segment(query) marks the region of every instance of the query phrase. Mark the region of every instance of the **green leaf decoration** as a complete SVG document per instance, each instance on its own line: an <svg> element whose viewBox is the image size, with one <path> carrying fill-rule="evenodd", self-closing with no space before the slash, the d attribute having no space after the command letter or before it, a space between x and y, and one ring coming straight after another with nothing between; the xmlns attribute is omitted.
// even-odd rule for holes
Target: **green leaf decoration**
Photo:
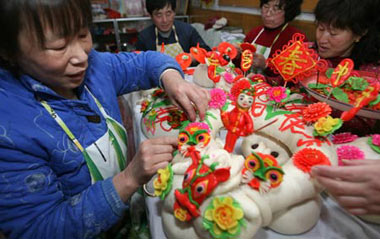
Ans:
<svg viewBox="0 0 380 239"><path fill-rule="evenodd" d="M308 83L308 87L312 89L323 89L329 87L328 85L319 83L319 84L314 83L310 83L309 85Z"/></svg>
<svg viewBox="0 0 380 239"><path fill-rule="evenodd" d="M274 117L279 115L290 114L294 114L294 113L290 111L278 110L280 109L274 110L274 109L273 105L270 105L268 104L266 109L267 113L266 118L265 116L265 120L268 120Z"/></svg>
<svg viewBox="0 0 380 239"><path fill-rule="evenodd" d="M227 110L229 105L230 105L230 102L226 102L224 106L222 107L222 111L226 111Z"/></svg>
<svg viewBox="0 0 380 239"><path fill-rule="evenodd" d="M341 88L335 87L334 89L333 87L332 94L337 100L347 103L349 102L348 96Z"/></svg>
<svg viewBox="0 0 380 239"><path fill-rule="evenodd" d="M378 94L377 98L369 103L369 106L373 106L378 104L379 102L380 104L380 94Z"/></svg>
<svg viewBox="0 0 380 239"><path fill-rule="evenodd" d="M373 143L373 138L371 137L368 138L368 143L372 150L373 150L377 153L380 154L380 147L374 144Z"/></svg>
<svg viewBox="0 0 380 239"><path fill-rule="evenodd" d="M211 130L213 129L212 124L213 123L211 123L209 118L217 119L215 115L209 112L206 112L206 115L205 120Z"/></svg>
<svg viewBox="0 0 380 239"><path fill-rule="evenodd" d="M366 89L367 88L369 84L364 78L358 77L350 77L347 81L347 82L351 87L352 90L358 90L362 91Z"/></svg>
<svg viewBox="0 0 380 239"><path fill-rule="evenodd" d="M327 79L328 77L330 79L332 75L333 71L334 73L334 68L328 68L326 72Z"/></svg>

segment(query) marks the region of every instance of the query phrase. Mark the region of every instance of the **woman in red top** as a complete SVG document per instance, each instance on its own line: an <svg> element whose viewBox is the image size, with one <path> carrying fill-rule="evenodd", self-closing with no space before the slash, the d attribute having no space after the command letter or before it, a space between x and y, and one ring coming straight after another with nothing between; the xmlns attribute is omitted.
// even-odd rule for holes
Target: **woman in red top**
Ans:
<svg viewBox="0 0 380 239"><path fill-rule="evenodd" d="M288 25L301 11L302 0L260 0L261 14L263 25L253 28L246 36L244 41L255 45L257 50L253 58L254 59L252 64L253 68L265 74L270 83L277 85L279 83L271 82L272 77L279 78L277 74L273 73L266 65L266 59L272 56L277 49L280 49L292 39L293 34L298 33L302 33L300 30Z"/></svg>

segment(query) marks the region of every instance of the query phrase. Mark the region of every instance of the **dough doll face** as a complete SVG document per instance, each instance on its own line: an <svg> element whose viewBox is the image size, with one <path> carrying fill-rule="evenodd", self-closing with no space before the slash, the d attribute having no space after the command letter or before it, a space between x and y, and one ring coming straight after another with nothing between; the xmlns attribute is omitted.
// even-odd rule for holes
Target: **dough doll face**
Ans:
<svg viewBox="0 0 380 239"><path fill-rule="evenodd" d="M261 9L261 15L263 23L264 26L271 29L276 28L280 26L285 23L285 12L283 9L284 6L280 7L279 2L281 1L277 0L272 0L274 1L270 1L262 6Z"/></svg>
<svg viewBox="0 0 380 239"><path fill-rule="evenodd" d="M253 103L253 97L243 93L239 94L237 101L238 105L242 108L246 109L250 107Z"/></svg>
<svg viewBox="0 0 380 239"><path fill-rule="evenodd" d="M361 37L354 34L351 30L347 29L341 29L335 28L327 24L319 23L316 30L316 39L318 47L318 51L319 55L323 58L342 57L346 57L350 56L354 43L359 41Z"/></svg>
<svg viewBox="0 0 380 239"><path fill-rule="evenodd" d="M19 37L19 41L21 52L18 62L22 71L30 76L46 85L62 96L68 98L72 98L74 95L74 89L80 86L83 81L86 70L88 66L88 55L92 47L92 39L89 30L86 28L81 30L78 34L71 39L67 39L59 36L49 29L45 29L45 36L46 40L44 46L40 47L36 40L31 39L30 35L27 30L22 31Z"/></svg>
<svg viewBox="0 0 380 239"><path fill-rule="evenodd" d="M169 32L172 28L174 21L175 13L170 5L168 5L163 8L164 9L154 10L151 17L153 22L160 32Z"/></svg>

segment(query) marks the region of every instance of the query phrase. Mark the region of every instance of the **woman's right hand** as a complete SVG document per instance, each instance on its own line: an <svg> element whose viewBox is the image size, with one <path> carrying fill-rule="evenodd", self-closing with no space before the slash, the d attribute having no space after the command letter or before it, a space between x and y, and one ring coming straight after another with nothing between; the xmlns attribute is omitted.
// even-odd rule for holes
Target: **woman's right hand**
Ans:
<svg viewBox="0 0 380 239"><path fill-rule="evenodd" d="M142 185L148 182L158 169L166 167L173 158L173 152L177 149L178 142L176 137L159 137L142 141L136 154L125 170L115 176L113 180L116 189L123 201L126 202L131 195Z"/></svg>

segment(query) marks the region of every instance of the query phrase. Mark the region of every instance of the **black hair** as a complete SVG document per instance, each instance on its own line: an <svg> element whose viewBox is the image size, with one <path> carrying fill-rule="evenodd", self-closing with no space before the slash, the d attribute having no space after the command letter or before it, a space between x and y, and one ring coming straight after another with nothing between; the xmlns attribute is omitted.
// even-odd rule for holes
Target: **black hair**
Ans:
<svg viewBox="0 0 380 239"><path fill-rule="evenodd" d="M56 34L62 37L70 39L80 32L81 29L89 27L92 25L91 0L0 0L0 21L2 36L0 39L0 67L3 67L15 73L18 71L16 60L20 53L19 43L18 39L20 32L26 30L30 35L31 41L35 41L42 49L45 43L44 29L49 28Z"/></svg>
<svg viewBox="0 0 380 239"><path fill-rule="evenodd" d="M176 0L146 0L146 8L149 14L152 15L153 13L153 11L162 9L167 6L169 5L174 12L176 8Z"/></svg>
<svg viewBox="0 0 380 239"><path fill-rule="evenodd" d="M293 19L301 13L301 6L303 2L303 0L280 0L279 3L279 7L284 10L285 14L285 23L288 22L292 21ZM265 4L273 0L260 0L260 7L261 7Z"/></svg>
<svg viewBox="0 0 380 239"><path fill-rule="evenodd" d="M379 14L377 13L379 5L378 0L319 0L314 11L316 23L323 23L342 30L351 30L355 35L362 36L359 42L355 43L350 58L355 62L355 68L359 68L362 64L369 63L377 63L380 59L380 47Z"/></svg>

